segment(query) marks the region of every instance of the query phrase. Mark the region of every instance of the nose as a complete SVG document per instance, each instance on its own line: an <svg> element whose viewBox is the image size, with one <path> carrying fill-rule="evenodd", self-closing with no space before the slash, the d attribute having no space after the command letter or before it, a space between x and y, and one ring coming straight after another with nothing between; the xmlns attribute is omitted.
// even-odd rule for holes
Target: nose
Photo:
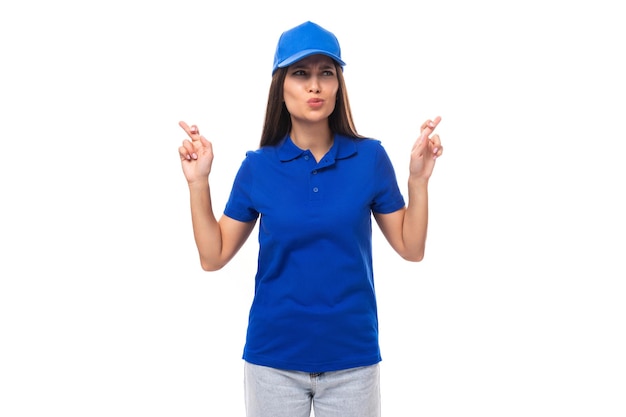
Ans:
<svg viewBox="0 0 626 417"><path fill-rule="evenodd" d="M315 93L320 93L320 86L317 77L314 76L310 78L310 81L308 87L308 92Z"/></svg>

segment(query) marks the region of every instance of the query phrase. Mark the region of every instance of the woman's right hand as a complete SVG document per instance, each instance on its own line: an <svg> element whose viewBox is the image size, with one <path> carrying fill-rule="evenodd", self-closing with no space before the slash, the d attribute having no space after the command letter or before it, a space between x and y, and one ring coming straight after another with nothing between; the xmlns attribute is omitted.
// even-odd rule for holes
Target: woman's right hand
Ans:
<svg viewBox="0 0 626 417"><path fill-rule="evenodd" d="M180 121L179 125L188 135L190 139L185 139L179 149L179 153L183 171L186 179L190 184L197 181L207 181L208 177L210 173L214 154L213 156L212 144L204 137L200 133L197 125L188 126L184 121Z"/></svg>

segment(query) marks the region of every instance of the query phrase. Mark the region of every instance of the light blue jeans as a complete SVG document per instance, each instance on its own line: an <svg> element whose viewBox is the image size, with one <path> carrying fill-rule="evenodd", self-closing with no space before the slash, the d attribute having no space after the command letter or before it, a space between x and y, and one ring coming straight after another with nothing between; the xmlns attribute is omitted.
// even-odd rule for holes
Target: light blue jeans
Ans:
<svg viewBox="0 0 626 417"><path fill-rule="evenodd" d="M374 365L324 373L311 373L276 369L244 362L245 401L247 417L310 417L312 406L316 417L380 417L380 370L378 364Z"/></svg>

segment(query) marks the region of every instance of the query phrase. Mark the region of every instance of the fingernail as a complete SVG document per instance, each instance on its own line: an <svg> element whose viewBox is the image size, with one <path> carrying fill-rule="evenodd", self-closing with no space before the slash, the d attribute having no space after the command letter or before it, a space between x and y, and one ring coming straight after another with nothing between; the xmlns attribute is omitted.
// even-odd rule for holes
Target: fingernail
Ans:
<svg viewBox="0 0 626 417"><path fill-rule="evenodd" d="M187 154L186 157L187 160L190 160L191 159L190 155Z"/></svg>
<svg viewBox="0 0 626 417"><path fill-rule="evenodd" d="M438 154L436 153L440 150L436 147L434 148L433 149L433 153L436 154Z"/></svg>
<svg viewBox="0 0 626 417"><path fill-rule="evenodd" d="M197 155L198 154L194 153L190 156L194 159L197 159Z"/></svg>
<svg viewBox="0 0 626 417"><path fill-rule="evenodd" d="M431 127L434 127L435 126L434 122L431 121L427 124Z"/></svg>

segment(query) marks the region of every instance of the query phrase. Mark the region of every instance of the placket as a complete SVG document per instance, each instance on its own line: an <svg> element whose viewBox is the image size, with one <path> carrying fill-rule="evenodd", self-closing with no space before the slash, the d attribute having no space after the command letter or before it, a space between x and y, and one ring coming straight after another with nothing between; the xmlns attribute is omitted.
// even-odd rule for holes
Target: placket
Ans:
<svg viewBox="0 0 626 417"><path fill-rule="evenodd" d="M322 199L323 187L320 181L319 168L317 163L311 153L308 150L303 157L307 163L309 168L309 200L312 201L318 201Z"/></svg>

